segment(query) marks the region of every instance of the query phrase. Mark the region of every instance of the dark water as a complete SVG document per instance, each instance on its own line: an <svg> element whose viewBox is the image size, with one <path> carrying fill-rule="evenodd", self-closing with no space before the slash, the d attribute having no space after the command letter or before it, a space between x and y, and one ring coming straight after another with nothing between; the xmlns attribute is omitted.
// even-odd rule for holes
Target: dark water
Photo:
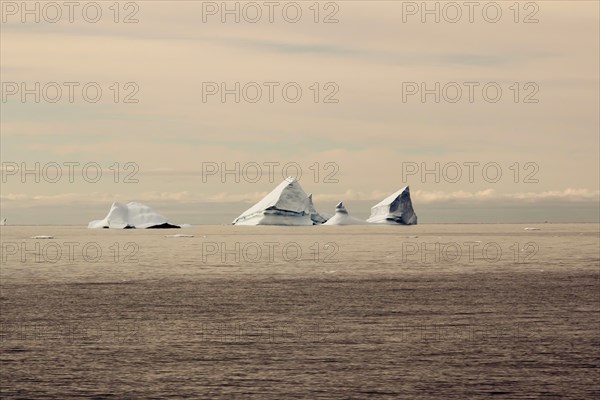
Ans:
<svg viewBox="0 0 600 400"><path fill-rule="evenodd" d="M399 240L438 240L440 233L421 226L417 238L402 238L397 231L374 231L360 237L353 231L335 231L339 248L337 263L324 265L311 261L287 264L275 258L252 269L242 261L203 260L197 254L192 259L170 249L194 244L183 239L164 239L164 234L135 234L140 248L136 264L102 264L103 272L98 274L99 266L61 259L55 264L23 262L15 257L3 260L1 302L1 395L6 399L129 398L149 399L168 398L455 398L557 398L590 399L600 397L600 299L597 248L597 226L573 226L550 232L507 232L508 227L462 228L465 234L496 241L504 250L517 235L538 245L537 258L526 263L488 263L480 259L463 259L451 265L443 260L390 262L383 250ZM64 229L55 238L69 238L100 234ZM14 242L30 236L30 232L13 231L6 235ZM218 241L224 227L202 232ZM255 236L257 231L234 231L228 237ZM377 236L388 246L368 244L369 237ZM464 242L465 238L449 232L440 234ZM330 231L320 232L322 242L331 240ZM562 251L570 243L578 249ZM300 231L294 238L303 244Z"/></svg>

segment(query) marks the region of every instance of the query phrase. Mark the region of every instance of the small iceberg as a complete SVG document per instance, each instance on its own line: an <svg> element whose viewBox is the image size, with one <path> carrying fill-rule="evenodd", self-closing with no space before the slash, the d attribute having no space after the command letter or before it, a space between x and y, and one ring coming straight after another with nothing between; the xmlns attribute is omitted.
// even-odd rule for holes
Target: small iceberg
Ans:
<svg viewBox="0 0 600 400"><path fill-rule="evenodd" d="M54 237L52 236L42 235L39 235L31 237L31 239L54 239Z"/></svg>
<svg viewBox="0 0 600 400"><path fill-rule="evenodd" d="M529 231L537 231L541 230L540 228L532 227L528 227L524 228L524 230Z"/></svg>
<svg viewBox="0 0 600 400"><path fill-rule="evenodd" d="M193 238L194 236L195 235L185 234L176 234L174 235L165 235L166 238Z"/></svg>
<svg viewBox="0 0 600 400"><path fill-rule="evenodd" d="M407 186L392 194L371 208L371 215L366 221L370 223L391 224L416 225L417 223L417 217L413 209L413 208L410 196L409 186Z"/></svg>
<svg viewBox="0 0 600 400"><path fill-rule="evenodd" d="M124 204L114 201L108 214L104 219L92 221L88 224L88 228L95 229L103 228L120 229L179 229L180 226L172 224L163 216L151 208L141 203L135 202L131 202Z"/></svg>
<svg viewBox="0 0 600 400"><path fill-rule="evenodd" d="M343 204L343 202L341 202L336 205L336 210L335 215L326 221L323 225L360 225L367 224L367 222L351 216Z"/></svg>

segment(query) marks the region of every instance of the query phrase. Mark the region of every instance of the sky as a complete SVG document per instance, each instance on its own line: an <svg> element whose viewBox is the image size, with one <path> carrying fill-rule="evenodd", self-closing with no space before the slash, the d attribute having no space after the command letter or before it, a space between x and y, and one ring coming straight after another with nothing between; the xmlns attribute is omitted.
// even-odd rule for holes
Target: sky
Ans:
<svg viewBox="0 0 600 400"><path fill-rule="evenodd" d="M62 2L1 1L0 49L1 99L0 107L1 215L13 224L82 224L105 217L113 201L142 201L178 223L227 224L291 174L313 197L317 210L332 213L336 203L343 200L353 214L367 218L371 206L407 184L420 222L596 222L600 220L599 107L599 3L595 1L473 2L350 1L242 2L165 1L75 2L71 9Z"/></svg>

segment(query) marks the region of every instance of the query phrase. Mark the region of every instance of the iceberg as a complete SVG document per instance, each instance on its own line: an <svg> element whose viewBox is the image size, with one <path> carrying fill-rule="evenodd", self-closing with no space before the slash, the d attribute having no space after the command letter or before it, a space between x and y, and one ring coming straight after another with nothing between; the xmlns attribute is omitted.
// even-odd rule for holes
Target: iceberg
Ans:
<svg viewBox="0 0 600 400"><path fill-rule="evenodd" d="M310 226L325 220L318 213L313 205L311 196L307 195L295 178L288 177L273 190L257 203L253 206L244 212L231 223L234 225L273 225L296 226Z"/></svg>
<svg viewBox="0 0 600 400"><path fill-rule="evenodd" d="M407 186L392 194L371 208L371 215L366 222L373 223L392 224L417 225L417 217L413 209L410 195L409 186Z"/></svg>
<svg viewBox="0 0 600 400"><path fill-rule="evenodd" d="M325 223L328 219L327 217L322 214L318 213L313 203L312 198L312 194L308 194L308 199L309 203L308 206L310 217L314 224L321 224Z"/></svg>
<svg viewBox="0 0 600 400"><path fill-rule="evenodd" d="M176 234L172 235L165 235L165 237L170 238L193 238L194 236L195 235L185 234Z"/></svg>
<svg viewBox="0 0 600 400"><path fill-rule="evenodd" d="M4 218L0 220L0 226L5 226L7 221L7 220L8 219Z"/></svg>
<svg viewBox="0 0 600 400"><path fill-rule="evenodd" d="M318 214L326 221L333 217L334 214L331 214L326 212L322 212Z"/></svg>
<svg viewBox="0 0 600 400"><path fill-rule="evenodd" d="M343 204L343 202L341 202L336 205L336 210L335 215L326 221L323 225L358 225L367 224L367 222L354 217L350 216L347 210Z"/></svg>
<svg viewBox="0 0 600 400"><path fill-rule="evenodd" d="M92 221L88 224L88 228L104 228L127 229L141 229L180 228L180 226L171 224L166 218L149 207L143 204L136 202L130 202L126 204L114 202L107 216L102 220L98 220Z"/></svg>

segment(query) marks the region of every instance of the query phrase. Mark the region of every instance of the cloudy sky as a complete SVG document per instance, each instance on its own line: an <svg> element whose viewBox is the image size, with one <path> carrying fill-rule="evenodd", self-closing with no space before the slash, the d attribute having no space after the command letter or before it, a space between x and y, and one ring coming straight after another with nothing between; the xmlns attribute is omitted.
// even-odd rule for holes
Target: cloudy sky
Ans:
<svg viewBox="0 0 600 400"><path fill-rule="evenodd" d="M332 212L334 204L343 199L358 216L368 214L369 206L408 183L421 222L477 221L497 222L520 219L598 221L599 183L599 4L593 1L475 2L471 9L462 2L423 2L371 1L226 2L176 1L94 2L77 2L73 9L57 3L1 1L1 157L2 161L1 214L14 223L57 223L80 224L103 217L113 201L142 201L182 223L227 223L277 185L284 175L298 176L305 191L313 193L318 210Z"/></svg>

